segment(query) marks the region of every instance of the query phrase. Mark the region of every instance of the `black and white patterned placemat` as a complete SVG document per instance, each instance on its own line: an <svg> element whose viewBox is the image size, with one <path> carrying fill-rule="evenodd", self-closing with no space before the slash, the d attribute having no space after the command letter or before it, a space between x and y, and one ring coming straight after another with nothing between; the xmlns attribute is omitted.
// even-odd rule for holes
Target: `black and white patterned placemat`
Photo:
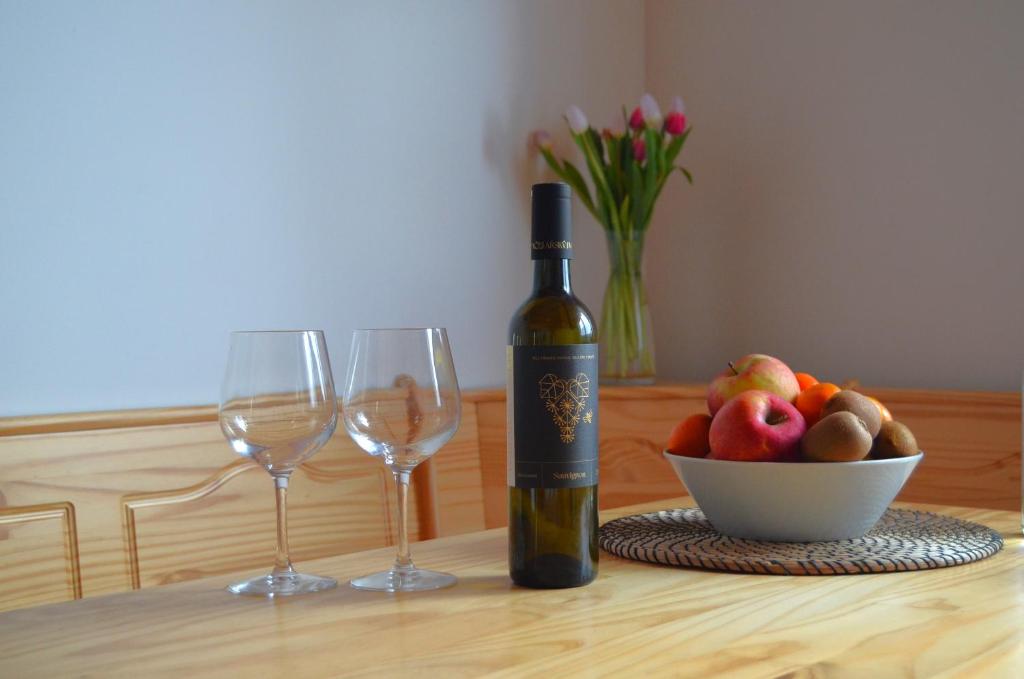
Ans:
<svg viewBox="0 0 1024 679"><path fill-rule="evenodd" d="M1003 540L997 532L983 525L934 513L902 509L888 509L875 527L862 538L837 541L803 543L758 541L727 537L716 531L697 507L634 515L610 521L601 527L599 537L600 548L619 557L654 563L742 573L792 575L839 575L924 570L967 564L992 556L1002 548Z"/></svg>

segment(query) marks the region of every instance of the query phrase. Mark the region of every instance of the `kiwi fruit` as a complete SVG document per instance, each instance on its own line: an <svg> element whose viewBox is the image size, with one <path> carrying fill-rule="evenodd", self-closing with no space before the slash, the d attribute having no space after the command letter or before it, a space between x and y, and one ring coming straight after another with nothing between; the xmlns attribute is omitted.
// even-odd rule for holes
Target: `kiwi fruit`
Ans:
<svg viewBox="0 0 1024 679"><path fill-rule="evenodd" d="M882 421L880 410L865 396L857 392L849 390L842 390L833 395L824 405L822 409L822 417L839 412L851 412L862 420L873 438L879 433Z"/></svg>
<svg viewBox="0 0 1024 679"><path fill-rule="evenodd" d="M882 459L913 456L917 454L919 450L915 437L909 428L901 422L895 421L887 421L882 423L879 433L875 439L871 452L871 458Z"/></svg>
<svg viewBox="0 0 1024 679"><path fill-rule="evenodd" d="M872 447L872 437L865 422L851 411L841 411L827 415L806 431L801 443L801 449L806 460L820 462L846 462L860 460L867 456Z"/></svg>

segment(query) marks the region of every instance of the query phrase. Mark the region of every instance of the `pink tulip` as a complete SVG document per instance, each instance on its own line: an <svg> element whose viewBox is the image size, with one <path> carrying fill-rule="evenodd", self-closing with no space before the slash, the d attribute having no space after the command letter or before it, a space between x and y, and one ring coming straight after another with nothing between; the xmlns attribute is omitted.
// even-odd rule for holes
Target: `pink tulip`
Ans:
<svg viewBox="0 0 1024 679"><path fill-rule="evenodd" d="M553 147L552 136L544 130L535 130L531 135L531 142L534 147L538 149L550 151Z"/></svg>
<svg viewBox="0 0 1024 679"><path fill-rule="evenodd" d="M641 99L640 106L642 113L644 122L650 127L656 129L660 128L663 120L661 111L654 97L649 94L645 94Z"/></svg>
<svg viewBox="0 0 1024 679"><path fill-rule="evenodd" d="M640 130L644 128L644 118L640 107L636 107L632 113L629 120L629 127L635 130Z"/></svg>
<svg viewBox="0 0 1024 679"><path fill-rule="evenodd" d="M586 117L580 108L572 104L566 111L565 115L571 131L576 134L581 134L587 131L589 124Z"/></svg>
<svg viewBox="0 0 1024 679"><path fill-rule="evenodd" d="M665 122L665 131L669 134L676 136L683 134L686 126L686 118L684 114L676 111L672 111L667 115Z"/></svg>
<svg viewBox="0 0 1024 679"><path fill-rule="evenodd" d="M637 138L632 141L634 159L641 163L645 161L646 155L646 147L643 139Z"/></svg>

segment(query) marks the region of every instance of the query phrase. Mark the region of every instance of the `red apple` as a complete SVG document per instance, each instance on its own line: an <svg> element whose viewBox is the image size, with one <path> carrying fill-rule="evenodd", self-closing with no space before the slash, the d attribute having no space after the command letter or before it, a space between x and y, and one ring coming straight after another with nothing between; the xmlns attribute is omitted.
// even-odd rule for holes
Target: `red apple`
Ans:
<svg viewBox="0 0 1024 679"><path fill-rule="evenodd" d="M714 417L709 431L710 459L752 461L791 461L799 458L800 441L806 430L805 420L798 410L779 395L762 390L744 391L728 401Z"/></svg>
<svg viewBox="0 0 1024 679"><path fill-rule="evenodd" d="M730 399L743 392L754 390L762 390L776 394L788 402L792 402L800 392L799 382L791 369L780 360L763 354L750 354L730 364L728 369L713 380L709 386L707 402L712 417Z"/></svg>

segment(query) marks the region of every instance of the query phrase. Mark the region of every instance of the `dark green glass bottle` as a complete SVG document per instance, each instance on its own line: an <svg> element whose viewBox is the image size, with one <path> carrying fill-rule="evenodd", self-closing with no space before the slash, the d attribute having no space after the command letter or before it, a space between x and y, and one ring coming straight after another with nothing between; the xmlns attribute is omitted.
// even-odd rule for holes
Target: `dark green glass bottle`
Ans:
<svg viewBox="0 0 1024 679"><path fill-rule="evenodd" d="M537 588L560 588L582 586L592 581L597 574L598 482L598 368L595 324L589 311L572 292L570 274L572 252L570 187L564 183L536 184L532 192L532 230L531 249L535 267L533 292L513 316L509 328L508 371L509 563L511 579L518 585Z"/></svg>

